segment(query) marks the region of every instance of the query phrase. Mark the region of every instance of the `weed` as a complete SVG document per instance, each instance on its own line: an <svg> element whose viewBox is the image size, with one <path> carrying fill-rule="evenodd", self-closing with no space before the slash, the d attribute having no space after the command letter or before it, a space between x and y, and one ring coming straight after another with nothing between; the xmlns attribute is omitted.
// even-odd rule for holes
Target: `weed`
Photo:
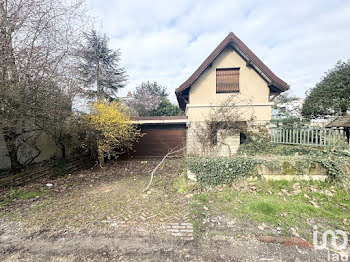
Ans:
<svg viewBox="0 0 350 262"><path fill-rule="evenodd" d="M203 221L206 215L205 214L203 211L203 207L201 203L198 201L193 201L190 207L191 220L193 227L193 231L194 237L199 238L201 234L203 223Z"/></svg>
<svg viewBox="0 0 350 262"><path fill-rule="evenodd" d="M27 199L35 198L37 196L41 196L45 194L45 192L41 191L32 191L24 192L20 189L11 189L10 192L9 198L12 199L29 200Z"/></svg>
<svg viewBox="0 0 350 262"><path fill-rule="evenodd" d="M195 199L204 204L209 202L209 198L207 194L198 194L200 195L196 195L195 198Z"/></svg>
<svg viewBox="0 0 350 262"><path fill-rule="evenodd" d="M195 191L197 188L199 186L193 183L189 183L185 176L178 176L173 183L175 188L178 193L182 194Z"/></svg>
<svg viewBox="0 0 350 262"><path fill-rule="evenodd" d="M22 200L26 200L34 198L37 196L41 196L45 194L46 194L46 192L40 191L33 191L23 192L22 189L11 189L9 195L5 198L2 200L1 204L3 207L7 207L8 206L16 199Z"/></svg>
<svg viewBox="0 0 350 262"><path fill-rule="evenodd" d="M250 203L250 204L248 207L249 210L253 212L260 213L263 215L270 216L272 216L276 214L278 209L278 204L271 201L262 200L258 200L258 201Z"/></svg>
<svg viewBox="0 0 350 262"><path fill-rule="evenodd" d="M10 198L6 198L2 200L1 204L3 207L7 207L8 206L12 203L12 199Z"/></svg>
<svg viewBox="0 0 350 262"><path fill-rule="evenodd" d="M35 210L48 206L53 202L53 198L51 197L48 199L46 199L41 202L38 204L34 206L33 205L33 210Z"/></svg>

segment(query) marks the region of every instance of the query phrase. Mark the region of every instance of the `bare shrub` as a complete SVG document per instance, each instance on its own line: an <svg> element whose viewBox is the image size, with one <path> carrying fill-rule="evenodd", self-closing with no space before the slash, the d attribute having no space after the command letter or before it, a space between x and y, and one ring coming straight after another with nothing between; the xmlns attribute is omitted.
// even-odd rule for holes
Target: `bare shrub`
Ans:
<svg viewBox="0 0 350 262"><path fill-rule="evenodd" d="M224 142L228 137L239 135L242 135L248 138L254 135L255 130L254 123L255 117L254 112L248 112L247 107L251 102L240 98L236 95L232 95L220 104L215 106L212 106L204 122L195 123L193 128L195 133L196 139L199 143L201 147L201 152L204 156L209 155L214 156L218 154L218 151L221 145L227 146L230 151L230 146ZM220 140L218 140L218 134L220 134Z"/></svg>

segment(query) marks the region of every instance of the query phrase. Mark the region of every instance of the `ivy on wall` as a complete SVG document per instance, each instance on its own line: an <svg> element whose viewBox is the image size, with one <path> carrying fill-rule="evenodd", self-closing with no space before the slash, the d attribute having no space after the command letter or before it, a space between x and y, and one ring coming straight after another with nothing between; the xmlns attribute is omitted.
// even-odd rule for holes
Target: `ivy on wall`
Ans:
<svg viewBox="0 0 350 262"><path fill-rule="evenodd" d="M350 165L350 159L345 156L340 156L334 155L322 156L315 154L310 154L304 156L286 159L282 157L266 158L266 159L257 157L247 156L238 156L234 158L227 158L223 157L217 158L210 158L190 157L186 159L188 170L195 174L198 182L204 186L215 186L221 184L231 184L235 179L245 177L259 176L258 167L263 165L271 170L278 170L280 175L307 175L308 170L317 166L324 168L329 179L329 181L342 181L348 175L344 171L344 165Z"/></svg>
<svg viewBox="0 0 350 262"><path fill-rule="evenodd" d="M229 158L187 158L186 162L188 169L196 175L197 180L201 185L208 186L215 186L221 184L231 184L234 179L242 177L250 176L256 174L255 170L258 163L258 161L254 159L245 157Z"/></svg>

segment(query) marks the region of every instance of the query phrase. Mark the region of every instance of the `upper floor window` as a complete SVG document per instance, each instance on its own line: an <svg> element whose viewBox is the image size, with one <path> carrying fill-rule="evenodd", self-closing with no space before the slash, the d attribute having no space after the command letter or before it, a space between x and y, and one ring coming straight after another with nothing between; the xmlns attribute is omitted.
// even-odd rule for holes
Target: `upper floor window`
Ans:
<svg viewBox="0 0 350 262"><path fill-rule="evenodd" d="M219 93L224 93L239 92L239 68L223 68L221 69L216 69L216 92Z"/></svg>

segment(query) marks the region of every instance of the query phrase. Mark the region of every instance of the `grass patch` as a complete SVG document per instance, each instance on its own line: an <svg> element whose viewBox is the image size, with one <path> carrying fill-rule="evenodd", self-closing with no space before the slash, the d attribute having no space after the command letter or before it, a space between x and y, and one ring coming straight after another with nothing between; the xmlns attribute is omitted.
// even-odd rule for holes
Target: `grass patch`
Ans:
<svg viewBox="0 0 350 262"><path fill-rule="evenodd" d="M39 196L39 197L45 194L44 192L40 191L32 191L24 192L19 189L17 190L11 190L10 196L12 199L16 199L25 200L31 199L36 197Z"/></svg>
<svg viewBox="0 0 350 262"><path fill-rule="evenodd" d="M32 207L34 209L32 210L37 210L45 207L48 206L53 203L53 198L51 197L48 199L46 199L41 202L38 204Z"/></svg>
<svg viewBox="0 0 350 262"><path fill-rule="evenodd" d="M277 214L277 212L280 208L279 204L275 201L274 201L259 200L255 202L251 202L248 206L248 210L255 213L260 214L264 216L270 217L273 216Z"/></svg>
<svg viewBox="0 0 350 262"><path fill-rule="evenodd" d="M191 203L190 208L191 222L193 226L193 233L195 238L199 238L201 234L203 227L203 221L206 216L206 215L203 209L203 203L198 199L196 200L195 200Z"/></svg>
<svg viewBox="0 0 350 262"><path fill-rule="evenodd" d="M22 191L22 189L11 189L10 192L7 197L2 200L1 205L4 207L6 207L10 205L13 201L14 200L26 200L34 198L38 196L40 197L45 195L48 193L44 191Z"/></svg>
<svg viewBox="0 0 350 262"><path fill-rule="evenodd" d="M294 182L292 181L273 181L259 180L254 182L238 181L232 187L224 186L210 191L206 191L196 196L195 201L199 202L203 205L208 206L212 215L224 215L230 219L237 219L242 222L250 221L256 224L263 223L274 228L278 226L282 228L283 235L289 235L288 230L292 227L296 228L298 233L303 237L307 239L312 239L312 228L315 223L321 229L339 229L350 233L350 226L349 217L350 209L348 204L350 200L350 195L340 187L325 182L307 181ZM198 207L197 213L200 213L200 207Z"/></svg>
<svg viewBox="0 0 350 262"><path fill-rule="evenodd" d="M197 190L199 186L195 183L187 181L189 180L183 175L181 175L174 178L173 184L176 191L181 194L186 194L191 193Z"/></svg>
<svg viewBox="0 0 350 262"><path fill-rule="evenodd" d="M46 192L42 191L22 191L22 189L11 189L9 194L7 198L8 199L13 199L26 200L37 197L38 196L42 196L46 194Z"/></svg>
<svg viewBox="0 0 350 262"><path fill-rule="evenodd" d="M8 198L6 198L1 201L1 206L5 207L9 206L12 202L12 199Z"/></svg>

